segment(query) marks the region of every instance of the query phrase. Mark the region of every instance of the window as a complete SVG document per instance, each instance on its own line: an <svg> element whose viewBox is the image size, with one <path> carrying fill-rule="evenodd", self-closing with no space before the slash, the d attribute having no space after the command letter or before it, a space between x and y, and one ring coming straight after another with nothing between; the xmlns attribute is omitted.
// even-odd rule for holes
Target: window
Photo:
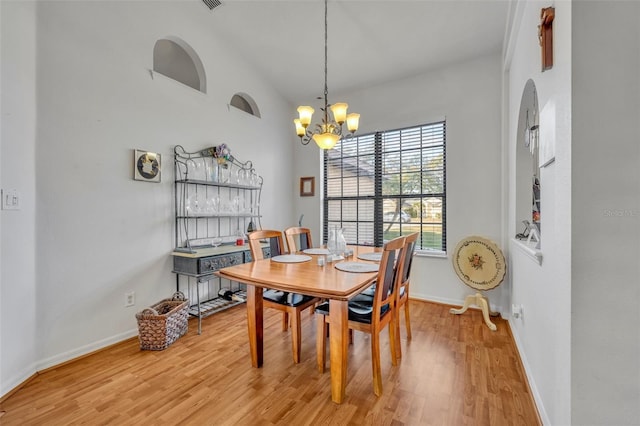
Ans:
<svg viewBox="0 0 640 426"><path fill-rule="evenodd" d="M420 231L417 250L446 252L446 214L445 153L446 127L443 121L404 129L378 132L341 140L335 149L324 152L324 238L326 242L329 228L336 226L342 227L348 244L381 246L384 242L400 236Z"/></svg>

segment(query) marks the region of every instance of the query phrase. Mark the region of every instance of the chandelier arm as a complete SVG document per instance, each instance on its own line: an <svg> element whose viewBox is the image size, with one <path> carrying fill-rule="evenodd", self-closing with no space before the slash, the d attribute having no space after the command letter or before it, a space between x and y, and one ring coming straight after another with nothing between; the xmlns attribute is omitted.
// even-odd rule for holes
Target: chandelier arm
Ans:
<svg viewBox="0 0 640 426"><path fill-rule="evenodd" d="M303 145L308 145L311 139L307 136L309 135L305 135L300 137L301 143Z"/></svg>

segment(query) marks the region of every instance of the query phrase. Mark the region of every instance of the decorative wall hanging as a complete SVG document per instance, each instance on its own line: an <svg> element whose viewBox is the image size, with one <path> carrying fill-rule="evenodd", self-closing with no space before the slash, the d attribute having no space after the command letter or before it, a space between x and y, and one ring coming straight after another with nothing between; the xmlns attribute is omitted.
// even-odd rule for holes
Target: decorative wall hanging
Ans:
<svg viewBox="0 0 640 426"><path fill-rule="evenodd" d="M314 196L315 190L315 178L313 177L301 177L300 180L300 196Z"/></svg>
<svg viewBox="0 0 640 426"><path fill-rule="evenodd" d="M553 22L555 15L555 8L551 7L541 9L540 25L538 27L538 35L541 48L542 60L542 71L550 70L553 66Z"/></svg>
<svg viewBox="0 0 640 426"><path fill-rule="evenodd" d="M134 152L134 179L149 182L161 182L161 154L137 149Z"/></svg>

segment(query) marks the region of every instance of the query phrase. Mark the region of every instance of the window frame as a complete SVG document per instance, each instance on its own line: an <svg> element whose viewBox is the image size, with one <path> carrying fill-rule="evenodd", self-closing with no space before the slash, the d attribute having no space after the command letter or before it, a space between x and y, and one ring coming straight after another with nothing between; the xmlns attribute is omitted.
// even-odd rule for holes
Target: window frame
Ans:
<svg viewBox="0 0 640 426"><path fill-rule="evenodd" d="M383 220L383 203L387 200L405 200L418 199L422 207L427 198L437 198L441 200L440 223L433 220L429 221L420 207L419 221L410 223L418 224L422 231L416 249L417 254L441 257L447 254L446 209L446 119L429 123L397 129L379 131L356 136L339 142L338 146L332 150L324 151L323 160L323 239L327 240L330 223L356 223L356 243L348 240L346 243L379 246L383 246L385 229L390 230L390 222ZM401 161L408 158L418 152L421 160L419 173L420 185L419 192L402 193L404 182L402 178L404 168ZM398 190L394 193L383 194L383 180L393 174L384 171L383 160L391 153L396 153L400 162L397 175L399 179ZM440 248L431 248L427 245L430 240L422 238L430 226L435 229L441 228ZM428 192L424 185L425 176L435 171L436 179L441 179L441 192ZM436 159L441 155L441 169L424 169L425 151L432 151L436 154L430 159ZM369 187L366 195L360 195L360 177L371 177L372 172L374 181L373 194ZM359 235L361 227L369 224L373 227L373 242L363 242ZM355 204L355 219L345 219L345 214L342 208L346 202ZM373 202L373 219L371 220L370 212L366 212L367 219L361 219L360 202L365 202L368 207ZM356 180L355 189L357 195L345 195L345 183L347 179ZM351 164L351 168L358 170L355 175L345 176L345 159L355 159L356 165ZM373 171L369 163L368 170L361 175L360 171L365 163L359 162L364 156L373 157ZM415 141L403 141L403 133L408 135L419 130L419 145L415 146ZM338 178L330 177L329 165L336 162L342 163L338 170L340 174ZM335 215L330 218L330 203L340 203L340 212L338 220ZM394 134L398 139L398 148L385 150L384 146L391 145L388 141ZM342 150L342 142L355 144L348 147L355 150L356 154L346 154ZM329 196L335 189L330 190L329 184L340 184L339 196ZM399 232L403 235L409 234L405 229L401 219L396 216ZM436 135L433 143L425 142L430 130ZM361 143L368 148L363 152L359 151ZM400 216L405 211L400 207ZM406 142L409 146L403 147Z"/></svg>

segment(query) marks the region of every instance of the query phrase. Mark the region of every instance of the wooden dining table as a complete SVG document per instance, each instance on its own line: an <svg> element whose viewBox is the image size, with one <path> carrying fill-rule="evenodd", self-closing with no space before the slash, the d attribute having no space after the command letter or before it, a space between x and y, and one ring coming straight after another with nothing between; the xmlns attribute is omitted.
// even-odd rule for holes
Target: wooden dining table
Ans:
<svg viewBox="0 0 640 426"><path fill-rule="evenodd" d="M308 295L328 299L330 307L330 323L329 334L331 389L332 401L339 404L343 401L345 394L347 366L348 334L348 301L373 283L378 272L345 272L335 268L336 262L328 262L323 266L318 265L317 255L310 255L311 260L293 263L279 263L268 258L248 263L231 266L218 270L216 274L220 277L245 284L247 289L247 312L249 341L252 367L259 368L263 363L263 306L262 291L266 288ZM358 259L359 254L376 252L382 249L365 246L350 246L354 256L347 257L344 261L370 262Z"/></svg>

